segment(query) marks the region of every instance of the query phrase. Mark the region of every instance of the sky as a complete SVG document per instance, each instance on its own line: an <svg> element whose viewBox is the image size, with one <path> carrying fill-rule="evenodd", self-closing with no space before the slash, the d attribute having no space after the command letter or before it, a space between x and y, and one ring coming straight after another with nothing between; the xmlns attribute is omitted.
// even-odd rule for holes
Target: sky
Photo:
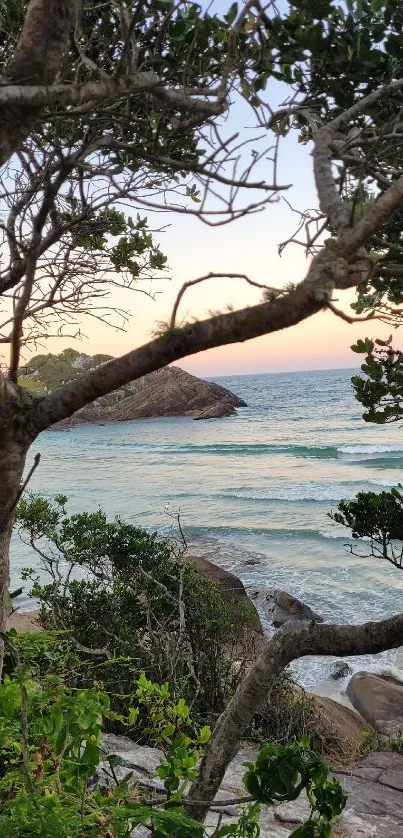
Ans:
<svg viewBox="0 0 403 838"><path fill-rule="evenodd" d="M142 283L139 287L153 294L154 299L137 292L114 293L113 301L123 308L130 308L132 315L125 332L118 332L89 319L83 325L84 339L79 342L68 340L49 341L46 345L48 351L58 352L69 345L90 354L105 352L114 356L127 352L151 339L157 323L169 321L175 299L181 284L211 271L245 273L253 280L279 288L303 280L309 264L302 247L290 243L279 257L277 244L289 238L295 228L296 216L282 197L261 212L217 228L208 227L192 216L170 214L158 217L158 225L167 224L165 231L155 235L167 257L171 278ZM180 360L180 366L196 375L213 376L295 370L327 369L356 366L358 358L349 347L359 337L372 336L387 337L391 328L381 324L368 324L349 324L329 312L322 312L294 327L250 341L210 350ZM240 308L260 302L261 292L240 280L227 278L210 280L187 291L179 309L178 320L207 317L210 311L224 311L228 304ZM317 206L312 170L312 159L308 148L289 140L283 144L279 162L279 179L294 186L285 194L292 206L301 210ZM351 314L350 304L354 298L354 292L343 292L338 295L338 307Z"/></svg>

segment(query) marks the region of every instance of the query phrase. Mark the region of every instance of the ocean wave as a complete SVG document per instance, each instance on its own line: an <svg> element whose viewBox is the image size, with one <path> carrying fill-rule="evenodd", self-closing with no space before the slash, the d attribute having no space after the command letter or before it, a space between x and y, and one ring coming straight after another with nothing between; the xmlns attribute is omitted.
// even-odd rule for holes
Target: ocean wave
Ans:
<svg viewBox="0 0 403 838"><path fill-rule="evenodd" d="M319 530L319 535L327 539L343 539L345 540L351 537L348 529L343 527L335 527L328 530Z"/></svg>
<svg viewBox="0 0 403 838"><path fill-rule="evenodd" d="M361 482L355 485L335 484L330 485L321 483L305 482L307 483L297 483L281 486L276 485L254 489L247 487L244 489L232 489L215 496L223 499L252 500L258 502L274 502L278 501L294 503L310 501L315 502L338 502L342 496L345 499L352 499L363 483Z"/></svg>
<svg viewBox="0 0 403 838"><path fill-rule="evenodd" d="M252 535L269 537L274 540L287 541L318 539L320 540L325 539L343 538L345 540L349 538L348 531L341 528L337 528L326 530L311 528L301 529L297 529L274 527L251 527L245 526L241 527L225 525L226 526L190 526L185 526L186 532L186 536L193 538L215 538L218 540L223 537L232 539L241 536L247 536Z"/></svg>
<svg viewBox="0 0 403 838"><path fill-rule="evenodd" d="M357 445L348 445L338 448L338 451L343 454L356 454L369 456L373 455L389 453L400 455L403 454L403 445L393 444L359 444Z"/></svg>

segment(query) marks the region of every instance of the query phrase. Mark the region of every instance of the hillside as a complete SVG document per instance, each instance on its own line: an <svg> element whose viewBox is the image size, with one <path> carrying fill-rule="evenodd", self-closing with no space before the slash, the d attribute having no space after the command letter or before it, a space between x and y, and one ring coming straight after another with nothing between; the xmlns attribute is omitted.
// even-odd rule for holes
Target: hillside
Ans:
<svg viewBox="0 0 403 838"><path fill-rule="evenodd" d="M85 372L93 369L113 357L105 354L88 355L69 348L57 355L51 354L40 354L31 359L26 366L20 379L20 384L28 390L41 393L53 391L64 384L77 378Z"/></svg>
<svg viewBox="0 0 403 838"><path fill-rule="evenodd" d="M113 392L101 397L83 408L57 426L61 427L89 423L100 423L166 416L189 416L196 419L220 418L234 414L236 407L245 406L244 402L233 393L220 385L196 377L177 367L166 367L133 381ZM33 392L48 393L111 359L111 356L100 354L90 356L71 349L67 349L58 355L47 354L34 357L24 370L25 375L20 378L20 384Z"/></svg>

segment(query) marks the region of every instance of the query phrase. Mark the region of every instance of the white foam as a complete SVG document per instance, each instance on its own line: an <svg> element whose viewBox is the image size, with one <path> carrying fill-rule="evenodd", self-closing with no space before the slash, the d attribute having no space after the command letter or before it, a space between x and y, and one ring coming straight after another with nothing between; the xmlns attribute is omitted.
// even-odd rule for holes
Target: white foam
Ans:
<svg viewBox="0 0 403 838"><path fill-rule="evenodd" d="M319 530L319 534L323 537L328 539L347 538L351 537L351 531L346 527L335 527L328 530Z"/></svg>
<svg viewBox="0 0 403 838"><path fill-rule="evenodd" d="M365 445L350 445L338 447L338 451L343 454L361 454L365 455L389 453L403 453L403 446L395 444L387 444L381 445L367 444Z"/></svg>
<svg viewBox="0 0 403 838"><path fill-rule="evenodd" d="M299 501L339 501L341 497L351 499L355 496L356 488L354 489L343 484L334 484L315 482L305 482L285 485L276 485L254 489L249 489L234 491L228 490L224 495L229 498L237 498L245 500Z"/></svg>

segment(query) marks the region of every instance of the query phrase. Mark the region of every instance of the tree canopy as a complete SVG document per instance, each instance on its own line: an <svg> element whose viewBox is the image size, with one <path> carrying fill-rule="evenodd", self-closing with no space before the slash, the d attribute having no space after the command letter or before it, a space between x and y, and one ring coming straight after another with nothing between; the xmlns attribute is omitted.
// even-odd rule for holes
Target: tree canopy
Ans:
<svg viewBox="0 0 403 838"><path fill-rule="evenodd" d="M69 0L21 0L0 3L0 102L1 306L0 341L9 354L8 373L0 378L0 631L9 612L9 544L27 450L38 433L101 395L180 358L216 346L243 341L290 327L325 309L349 322L380 319L395 327L401 323L403 296L402 198L403 9L399 0L292 0L280 14L274 0L234 3L222 14L193 2L166 0ZM298 209L298 230L287 241L310 258L304 280L280 290L268 277L260 304L183 324L178 308L184 289L180 292L170 321L153 340L39 397L28 393L18 382L23 348L52 334L78 334L85 314L122 327L128 314L114 310L113 288L138 288L141 281L168 270L147 216L149 211L191 213L209 226L237 222L244 216L270 207L290 187L282 169L281 145L287 136L295 136L312 154L317 207ZM399 615L377 624L345 627L324 625L280 634L269 642L220 719L193 790L192 812L200 818L213 795L255 709L271 687L275 677L293 658L307 654L361 654L401 645L403 616ZM357 348L367 354L363 382L353 382L370 419L392 420L401 412L401 352L369 339ZM338 308L337 291L356 289L353 315ZM244 131L233 130L231 120L235 108L242 107ZM195 281L230 276L216 273Z"/></svg>

